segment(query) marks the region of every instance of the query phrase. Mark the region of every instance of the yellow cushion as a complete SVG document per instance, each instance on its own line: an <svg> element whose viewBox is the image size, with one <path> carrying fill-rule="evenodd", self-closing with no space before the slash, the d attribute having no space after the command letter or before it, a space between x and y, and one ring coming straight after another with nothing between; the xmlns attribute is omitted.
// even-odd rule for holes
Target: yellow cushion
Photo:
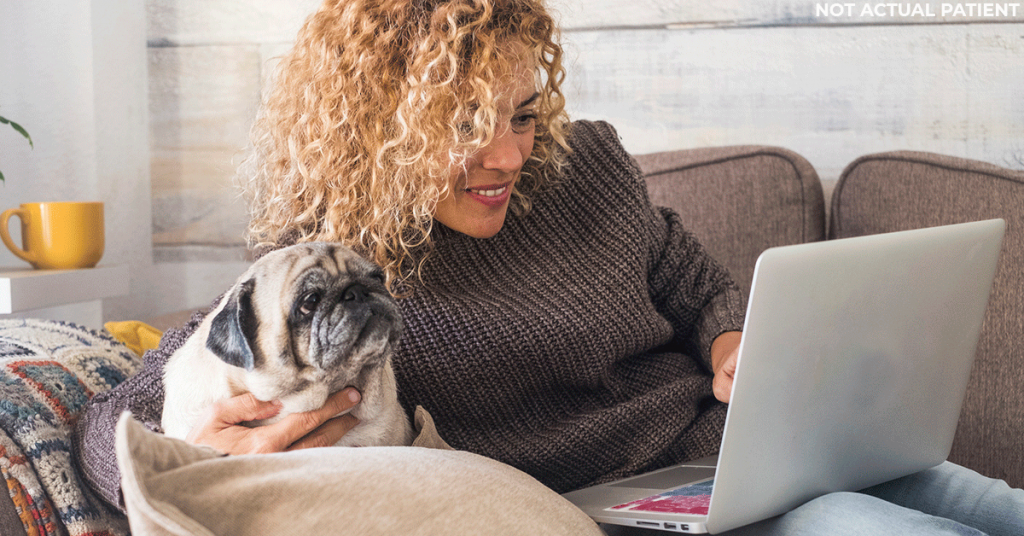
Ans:
<svg viewBox="0 0 1024 536"><path fill-rule="evenodd" d="M148 350L157 348L163 333L152 326L140 321L120 321L118 322L108 322L104 324L104 328L118 340L140 356Z"/></svg>

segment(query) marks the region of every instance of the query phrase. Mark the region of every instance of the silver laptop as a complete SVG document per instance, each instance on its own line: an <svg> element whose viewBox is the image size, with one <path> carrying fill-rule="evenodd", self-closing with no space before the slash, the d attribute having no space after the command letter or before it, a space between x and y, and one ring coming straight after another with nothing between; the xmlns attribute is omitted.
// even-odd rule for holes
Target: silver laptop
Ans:
<svg viewBox="0 0 1024 536"><path fill-rule="evenodd" d="M692 533L721 532L781 514L828 492L857 490L935 466L948 458L990 293L1005 228L1001 219L932 228L775 248L764 251L756 264L737 370L717 464L714 457L564 494L570 500L598 522Z"/></svg>

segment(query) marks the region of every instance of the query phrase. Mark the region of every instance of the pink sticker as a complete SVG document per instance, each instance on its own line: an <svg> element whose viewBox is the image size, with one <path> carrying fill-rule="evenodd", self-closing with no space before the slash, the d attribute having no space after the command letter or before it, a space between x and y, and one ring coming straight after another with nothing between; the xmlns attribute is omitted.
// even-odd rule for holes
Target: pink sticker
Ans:
<svg viewBox="0 0 1024 536"><path fill-rule="evenodd" d="M609 508L609 510L622 511L636 511L698 515L707 515L709 510L713 480L704 482L680 488L641 499Z"/></svg>

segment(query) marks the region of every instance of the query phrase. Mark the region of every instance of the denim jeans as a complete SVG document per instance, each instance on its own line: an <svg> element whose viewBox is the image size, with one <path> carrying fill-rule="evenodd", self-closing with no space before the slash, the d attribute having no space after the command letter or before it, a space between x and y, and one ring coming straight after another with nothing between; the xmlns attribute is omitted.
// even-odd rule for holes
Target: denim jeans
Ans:
<svg viewBox="0 0 1024 536"><path fill-rule="evenodd" d="M945 462L939 466L857 492L836 492L817 498L783 515L724 533L730 536L765 535L805 536L816 535L983 535L1024 535L1024 491L1010 488L1005 482L988 478L950 462ZM668 533L655 531L622 530L608 526L603 528L610 534L626 536L663 535Z"/></svg>

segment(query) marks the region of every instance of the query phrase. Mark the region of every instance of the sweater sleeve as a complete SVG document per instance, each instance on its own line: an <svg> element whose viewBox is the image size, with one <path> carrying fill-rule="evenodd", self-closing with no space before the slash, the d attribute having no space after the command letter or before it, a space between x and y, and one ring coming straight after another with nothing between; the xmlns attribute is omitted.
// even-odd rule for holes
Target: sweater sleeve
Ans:
<svg viewBox="0 0 1024 536"><path fill-rule="evenodd" d="M742 330L745 311L745 304L740 290L724 267L713 259L696 237L685 228L679 216L672 209L652 206L640 167L620 143L613 127L604 122L592 123L580 122L576 128L587 128L595 138L603 140L601 150L609 161L606 165L615 172L608 175L624 181L623 192L630 192L622 198L622 204L630 210L639 212L637 223L642 231L648 259L648 290L657 311L671 323L674 333L673 342L687 354L697 359L711 372L710 348L713 340L724 332Z"/></svg>
<svg viewBox="0 0 1024 536"><path fill-rule="evenodd" d="M649 277L651 295L656 307L672 324L675 331L675 340L685 348L689 354L699 358L708 371L712 371L710 350L713 340L726 331L742 331L745 312L742 294L725 268L710 256L697 238L685 229L678 215L669 208L655 208L656 227L655 258Z"/></svg>
<svg viewBox="0 0 1024 536"><path fill-rule="evenodd" d="M182 328L168 330L162 338L159 347L146 353L141 371L113 389L92 398L79 418L74 433L74 457L81 474L90 487L104 500L124 513L125 507L120 488L120 474L115 457L115 431L117 421L122 412L128 411L150 430L160 432L164 396L162 379L164 366L172 353L179 348L198 327L206 313L199 312Z"/></svg>

